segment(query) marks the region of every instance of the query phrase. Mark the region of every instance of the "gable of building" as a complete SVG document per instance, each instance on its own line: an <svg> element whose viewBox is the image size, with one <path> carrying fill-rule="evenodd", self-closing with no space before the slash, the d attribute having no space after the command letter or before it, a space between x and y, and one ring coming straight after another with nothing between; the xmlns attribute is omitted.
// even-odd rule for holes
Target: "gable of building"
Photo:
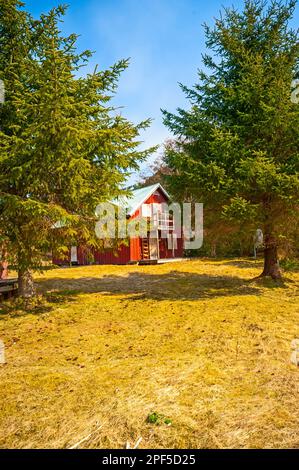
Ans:
<svg viewBox="0 0 299 470"><path fill-rule="evenodd" d="M127 210L127 215L132 216L141 208L143 204L153 202L150 200L151 196L157 192L161 192L164 196L165 200L169 200L170 196L160 183L152 185L132 191L131 197L121 197L116 199L112 201L112 203Z"/></svg>

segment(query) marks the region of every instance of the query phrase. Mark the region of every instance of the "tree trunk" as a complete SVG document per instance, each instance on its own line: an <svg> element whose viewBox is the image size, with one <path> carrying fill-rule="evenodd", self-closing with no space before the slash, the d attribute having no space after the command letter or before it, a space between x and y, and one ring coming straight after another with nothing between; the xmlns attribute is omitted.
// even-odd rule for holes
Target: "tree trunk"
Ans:
<svg viewBox="0 0 299 470"><path fill-rule="evenodd" d="M8 275L8 268L7 253L5 249L3 249L2 252L0 264L0 279L6 279Z"/></svg>
<svg viewBox="0 0 299 470"><path fill-rule="evenodd" d="M27 269L28 270L19 270L18 275L18 295L25 298L29 298L35 295L36 293L33 278L31 271Z"/></svg>
<svg viewBox="0 0 299 470"><path fill-rule="evenodd" d="M2 261L0 264L0 279L7 279L8 275L8 262L6 261Z"/></svg>
<svg viewBox="0 0 299 470"><path fill-rule="evenodd" d="M212 242L211 247L211 257L215 258L217 254L216 249L217 245L216 242Z"/></svg>
<svg viewBox="0 0 299 470"><path fill-rule="evenodd" d="M276 241L274 237L270 235L265 235L264 262L264 269L260 277L269 276L273 279L281 279L282 277L281 272L279 266L277 251L277 245Z"/></svg>

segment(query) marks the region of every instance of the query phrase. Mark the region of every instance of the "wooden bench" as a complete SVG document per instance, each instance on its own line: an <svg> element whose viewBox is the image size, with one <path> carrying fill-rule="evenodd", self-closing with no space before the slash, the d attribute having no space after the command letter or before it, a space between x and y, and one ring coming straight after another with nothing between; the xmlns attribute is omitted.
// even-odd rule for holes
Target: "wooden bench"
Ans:
<svg viewBox="0 0 299 470"><path fill-rule="evenodd" d="M7 298L8 298L16 294L18 290L18 280L16 279L2 279L4 280L0 280L0 297Z"/></svg>

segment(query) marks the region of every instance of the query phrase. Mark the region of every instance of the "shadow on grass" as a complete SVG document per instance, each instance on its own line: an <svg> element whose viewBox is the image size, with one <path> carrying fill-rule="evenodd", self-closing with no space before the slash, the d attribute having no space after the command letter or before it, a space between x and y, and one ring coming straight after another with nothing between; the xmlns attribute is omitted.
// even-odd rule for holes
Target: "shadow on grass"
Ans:
<svg viewBox="0 0 299 470"><path fill-rule="evenodd" d="M245 269L252 268L257 268L261 270L262 272L263 264L263 259L257 258L256 260L253 258L249 258L246 260L228 260L227 258L219 259L215 258L213 264L212 262L208 262L205 264L214 265L215 267L215 261L220 261L221 265L232 266L239 268L247 268Z"/></svg>
<svg viewBox="0 0 299 470"><path fill-rule="evenodd" d="M258 259L251 258L246 259L248 260L241 259L243 260L229 260L225 258L215 258L213 263L206 260L206 264L215 266L215 261L220 263L221 265L226 266L231 266L239 268L246 268L244 269L252 268L259 269L261 273L263 270L263 262L264 264L263 258L256 258ZM285 282L293 283L294 281L286 277L285 273L293 273L299 272L299 263L296 261L283 261L279 264L282 269L283 275L282 285ZM275 284L272 286L275 287Z"/></svg>
<svg viewBox="0 0 299 470"><path fill-rule="evenodd" d="M12 318L20 317L26 315L40 315L48 313L52 311L55 305L73 301L75 300L75 295L71 295L71 291L65 290L66 291L46 292L42 295L39 295L31 299L12 298L7 300L0 303L0 320L4 319L8 316Z"/></svg>
<svg viewBox="0 0 299 470"><path fill-rule="evenodd" d="M268 288L287 287L283 282L278 283L270 279L263 278L256 280L240 278L236 276L220 275L210 275L177 271L175 270L165 274L153 274L135 271L124 276L120 275L106 275L99 277L64 278L59 276L49 279L39 279L36 284L39 295L27 302L21 299L13 299L0 304L0 319L4 319L8 314L11 318L26 315L41 315L52 311L56 306L75 301L78 295L94 293L100 293L104 295L131 295L130 300L135 301L142 299L146 299L159 301L170 300L189 301L203 299L208 299L212 300L219 297L244 296L252 295L256 296L262 294L262 288Z"/></svg>
<svg viewBox="0 0 299 470"><path fill-rule="evenodd" d="M71 292L72 295L86 293L97 293L121 295L122 294L132 294L135 300L139 298L159 300L182 300L213 299L219 297L228 296L251 295L260 295L262 285L250 285L249 281L239 277L229 276L216 276L194 273L175 271L169 273L155 275L142 272L136 272L130 273L126 276L114 275L106 275L102 277L83 277L75 279L65 278L40 279L37 284L40 292L48 295L49 291L60 292L58 291Z"/></svg>

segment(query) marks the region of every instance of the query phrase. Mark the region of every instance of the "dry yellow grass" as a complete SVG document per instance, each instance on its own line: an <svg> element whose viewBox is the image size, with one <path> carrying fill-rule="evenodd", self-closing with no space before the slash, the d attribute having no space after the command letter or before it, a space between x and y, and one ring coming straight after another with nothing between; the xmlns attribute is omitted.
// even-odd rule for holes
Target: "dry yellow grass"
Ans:
<svg viewBox="0 0 299 470"><path fill-rule="evenodd" d="M126 441L134 442L142 435L141 447L234 448L258 448L299 447L298 423L299 369L290 364L290 341L299 336L298 273L288 273L285 285L277 285L271 280L246 281L260 272L260 265L246 260L228 261L197 260L154 266L97 266L52 270L36 277L40 290L47 299L27 313L15 304L5 304L0 319L0 338L5 342L7 364L0 367L0 446L9 448L70 447L100 426L81 446L86 448L123 447ZM146 423L147 414L155 411L172 420L171 426Z"/></svg>

